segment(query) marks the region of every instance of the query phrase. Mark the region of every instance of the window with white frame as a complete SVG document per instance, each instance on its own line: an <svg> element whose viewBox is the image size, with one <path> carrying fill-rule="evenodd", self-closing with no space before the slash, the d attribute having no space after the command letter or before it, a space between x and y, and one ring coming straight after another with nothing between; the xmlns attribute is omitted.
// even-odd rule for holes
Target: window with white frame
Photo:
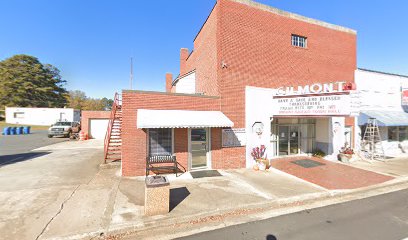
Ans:
<svg viewBox="0 0 408 240"><path fill-rule="evenodd" d="M173 144L172 135L172 129L166 128L162 128L164 129L149 129L148 133L149 137L149 156L168 155L172 155L172 142Z"/></svg>
<svg viewBox="0 0 408 240"><path fill-rule="evenodd" d="M307 46L307 38L305 37L293 34L292 35L292 40L291 38L292 46L294 46L304 48L308 47Z"/></svg>

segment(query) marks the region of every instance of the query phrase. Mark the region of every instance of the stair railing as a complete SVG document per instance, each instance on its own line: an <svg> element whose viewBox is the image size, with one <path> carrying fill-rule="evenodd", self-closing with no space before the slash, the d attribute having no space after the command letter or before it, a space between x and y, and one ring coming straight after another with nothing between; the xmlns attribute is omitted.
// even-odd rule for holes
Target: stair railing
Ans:
<svg viewBox="0 0 408 240"><path fill-rule="evenodd" d="M111 110L110 118L109 119L107 131L105 135L104 144L104 162L106 165L107 160L109 144L113 126L116 113L117 109L121 104L120 95L117 93L115 93L115 94Z"/></svg>

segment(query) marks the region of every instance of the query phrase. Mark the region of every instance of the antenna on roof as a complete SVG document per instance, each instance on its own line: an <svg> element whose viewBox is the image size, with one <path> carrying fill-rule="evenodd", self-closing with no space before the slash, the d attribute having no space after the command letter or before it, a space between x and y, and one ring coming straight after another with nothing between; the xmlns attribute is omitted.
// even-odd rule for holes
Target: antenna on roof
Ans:
<svg viewBox="0 0 408 240"><path fill-rule="evenodd" d="M132 90L133 80L133 57L131 57L130 60L130 90Z"/></svg>

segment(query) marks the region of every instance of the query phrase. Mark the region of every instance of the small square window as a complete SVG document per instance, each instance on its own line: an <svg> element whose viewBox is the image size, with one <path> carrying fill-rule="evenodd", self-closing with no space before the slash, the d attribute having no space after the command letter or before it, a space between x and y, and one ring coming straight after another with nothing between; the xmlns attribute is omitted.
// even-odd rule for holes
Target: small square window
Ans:
<svg viewBox="0 0 408 240"><path fill-rule="evenodd" d="M13 116L14 114L14 118L23 119L24 117L24 112L14 112Z"/></svg>
<svg viewBox="0 0 408 240"><path fill-rule="evenodd" d="M292 46L300 47L302 48L306 48L307 46L307 38L302 36L292 34Z"/></svg>

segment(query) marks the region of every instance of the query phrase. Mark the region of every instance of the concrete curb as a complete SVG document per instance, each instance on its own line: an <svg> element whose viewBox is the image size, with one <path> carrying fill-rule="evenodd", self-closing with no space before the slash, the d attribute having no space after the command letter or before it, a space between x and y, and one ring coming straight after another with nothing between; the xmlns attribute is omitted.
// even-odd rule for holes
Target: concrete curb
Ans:
<svg viewBox="0 0 408 240"><path fill-rule="evenodd" d="M146 219L143 226L133 226L111 229L105 235L105 239L117 239L128 236L140 236L141 234L146 237L151 236L155 239L170 239L175 237L179 237L232 225L274 217L304 210L331 205L388 193L408 188L408 176L372 186L350 190L330 190L325 192L308 194L292 197L274 200L267 202L258 203L237 207L232 207L227 209L219 210L182 217L175 217L164 219L166 216L158 216L150 219ZM195 225L195 230L175 232L184 228L190 228ZM167 228L167 232L160 237L160 231L165 231ZM152 232L155 234L148 234ZM206 227L204 231L203 227Z"/></svg>

